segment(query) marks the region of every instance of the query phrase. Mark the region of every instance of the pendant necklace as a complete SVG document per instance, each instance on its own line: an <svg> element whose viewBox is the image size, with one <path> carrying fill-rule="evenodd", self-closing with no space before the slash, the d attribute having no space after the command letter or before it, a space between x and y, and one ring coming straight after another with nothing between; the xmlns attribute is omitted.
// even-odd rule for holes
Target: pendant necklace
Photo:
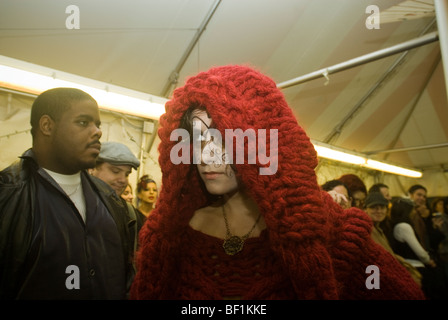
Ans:
<svg viewBox="0 0 448 320"><path fill-rule="evenodd" d="M234 255L241 251L243 247L245 241L250 235L255 228L259 221L261 216L261 212L259 215L255 223L249 232L241 237L235 235L231 235L226 213L223 205L222 207L223 215L225 221L226 229L226 238L223 243L223 247L226 254L230 255Z"/></svg>

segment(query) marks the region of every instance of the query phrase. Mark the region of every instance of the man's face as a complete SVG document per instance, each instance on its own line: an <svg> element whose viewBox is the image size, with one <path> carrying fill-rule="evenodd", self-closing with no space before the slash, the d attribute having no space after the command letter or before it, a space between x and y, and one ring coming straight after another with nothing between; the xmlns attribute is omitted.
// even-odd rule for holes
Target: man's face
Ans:
<svg viewBox="0 0 448 320"><path fill-rule="evenodd" d="M422 206L426 204L426 191L423 189L417 189L415 192L410 195L411 201L412 199L417 206Z"/></svg>
<svg viewBox="0 0 448 320"><path fill-rule="evenodd" d="M58 172L64 174L72 174L81 170L94 167L95 163L100 151L100 138L102 134L100 128L100 119L98 106L94 101L88 100L72 102L72 107L68 109L55 124L55 128L52 134L51 146L53 163L57 168Z"/></svg>
<svg viewBox="0 0 448 320"><path fill-rule="evenodd" d="M132 167L128 165L113 165L109 163L105 162L100 164L93 169L91 173L98 178L102 180L111 186L115 191L117 195L121 195L127 186L128 184L128 177L132 170Z"/></svg>
<svg viewBox="0 0 448 320"><path fill-rule="evenodd" d="M380 191L387 200L390 201L392 200L392 196L391 198L389 191L389 188L385 187L381 187L380 190Z"/></svg>

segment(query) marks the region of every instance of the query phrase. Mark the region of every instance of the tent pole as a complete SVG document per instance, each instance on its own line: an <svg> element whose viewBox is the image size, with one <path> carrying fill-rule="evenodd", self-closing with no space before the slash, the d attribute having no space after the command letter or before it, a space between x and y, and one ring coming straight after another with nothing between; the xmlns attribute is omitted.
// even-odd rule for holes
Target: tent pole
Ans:
<svg viewBox="0 0 448 320"><path fill-rule="evenodd" d="M322 77L328 77L329 74L335 73L377 60L411 49L436 41L439 39L437 31L428 34L412 40L384 49L379 50L341 63L315 71L305 75L277 84L277 87L282 89Z"/></svg>
<svg viewBox="0 0 448 320"><path fill-rule="evenodd" d="M168 98L172 86L174 86L178 83L179 74L184 65L200 38L202 34L205 30L212 17L220 4L221 0L216 0L211 9L204 20L196 33L193 38L184 54L181 58L176 67L172 72L163 90L162 91L161 96Z"/></svg>
<svg viewBox="0 0 448 320"><path fill-rule="evenodd" d="M385 153L404 152L410 151L414 151L430 149L441 148L448 147L448 143L443 143L439 144L435 144L423 146L400 148L384 150L380 150L367 152L364 152L364 154L369 155Z"/></svg>
<svg viewBox="0 0 448 320"><path fill-rule="evenodd" d="M435 10L437 23L438 27L438 31L440 35L440 45L442 56L442 61L444 69L445 84L447 97L448 97L448 21L447 23L448 15L448 0L434 0Z"/></svg>
<svg viewBox="0 0 448 320"><path fill-rule="evenodd" d="M340 122L336 125L328 136L324 140L324 142L329 143L337 135L341 133L342 129L350 119L354 118L353 117L376 90L388 79L390 74L398 67L409 53L411 51L407 50L400 54L400 55L386 71L381 77L368 91L362 98ZM435 23L435 19L430 22L420 34L419 36L424 35Z"/></svg>

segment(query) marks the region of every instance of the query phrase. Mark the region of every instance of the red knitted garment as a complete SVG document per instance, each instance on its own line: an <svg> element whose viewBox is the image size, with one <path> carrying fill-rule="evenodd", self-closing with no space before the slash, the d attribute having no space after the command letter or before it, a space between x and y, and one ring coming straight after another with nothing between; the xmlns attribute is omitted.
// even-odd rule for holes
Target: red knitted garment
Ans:
<svg viewBox="0 0 448 320"><path fill-rule="evenodd" d="M166 112L160 119L159 161L162 172L162 187L156 208L147 220L140 233L140 249L137 256L138 271L131 289L131 299L220 299L231 296L252 299L424 299L423 293L400 263L370 238L371 222L364 212L354 208L343 211L327 193L320 191L314 170L317 163L316 153L307 135L297 122L282 93L270 78L248 66L224 66L214 68L190 78L183 87L176 89L171 100L166 105ZM254 164L236 164L238 178L247 187L249 195L255 199L266 222L267 228L259 238L248 239L242 252L234 256L226 256L221 247L222 241L192 230L188 224L195 210L206 205L206 197L195 164L173 164L170 158L170 151L179 141L170 141L170 134L178 127L185 111L194 104L205 106L216 127L224 137L226 129L259 130L278 129L278 147L273 153L277 152L278 168L274 175L259 175L262 160ZM367 289L366 284L368 265L376 265L380 271L380 289Z"/></svg>

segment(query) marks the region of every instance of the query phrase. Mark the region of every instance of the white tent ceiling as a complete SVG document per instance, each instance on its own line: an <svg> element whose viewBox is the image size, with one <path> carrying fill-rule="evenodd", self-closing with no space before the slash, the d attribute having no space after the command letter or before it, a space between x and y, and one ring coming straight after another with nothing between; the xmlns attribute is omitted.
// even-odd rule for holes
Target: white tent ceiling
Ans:
<svg viewBox="0 0 448 320"><path fill-rule="evenodd" d="M387 48L438 31L432 1L366 0L134 0L127 1L97 0L58 0L1 0L0 5L0 55L13 58L154 95L168 97L174 88L183 84L186 78L212 66L228 64L251 64L266 73L279 83L382 49ZM328 76L329 80L321 78L282 89L298 120L313 140L323 142L345 149L368 154L373 157L408 167L423 170L426 177L437 175L438 182L433 191L442 195L448 195L448 106L439 40ZM381 10L384 19L376 30L367 28L366 21L370 15L365 9L374 4ZM65 10L70 4L79 7L80 29L67 29L66 21L71 16ZM423 9L413 13L409 6L402 13L393 8L406 2L421 5Z"/></svg>

